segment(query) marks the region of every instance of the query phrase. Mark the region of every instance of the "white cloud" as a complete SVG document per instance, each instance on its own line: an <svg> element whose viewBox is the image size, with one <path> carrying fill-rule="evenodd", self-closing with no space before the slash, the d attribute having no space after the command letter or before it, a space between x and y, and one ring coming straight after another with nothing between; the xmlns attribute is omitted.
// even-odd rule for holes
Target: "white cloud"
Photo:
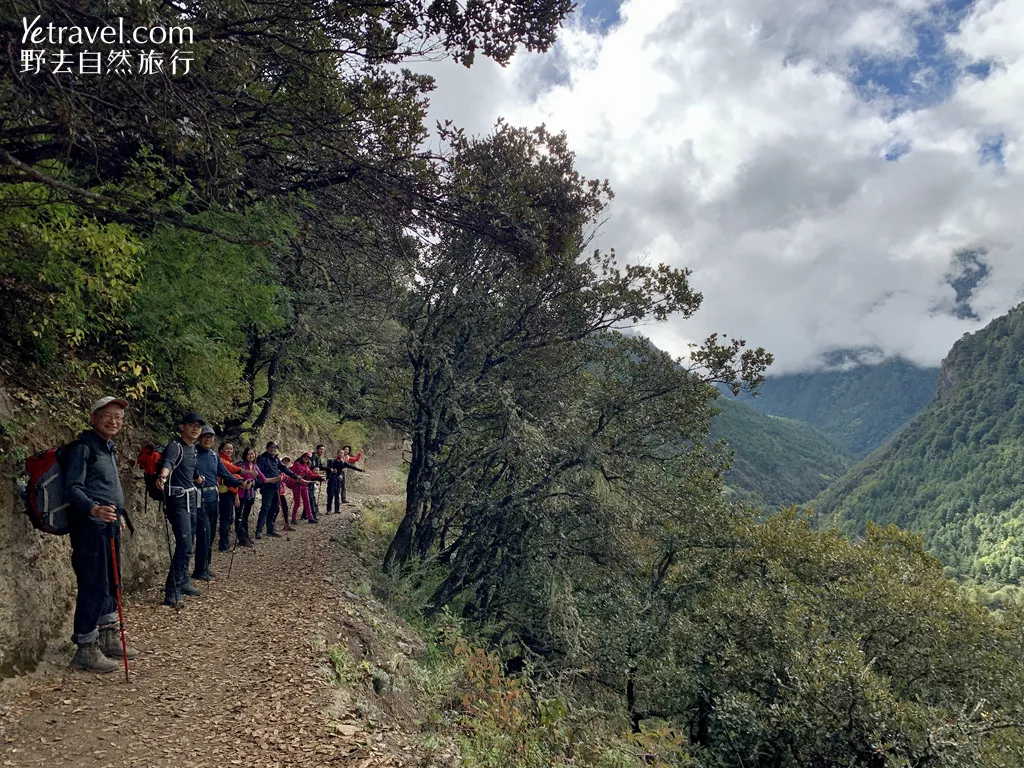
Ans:
<svg viewBox="0 0 1024 768"><path fill-rule="evenodd" d="M1021 300L1024 283L1024 99L1024 4L1014 0L980 0L948 44L965 63L992 60L991 75L983 80L965 73L944 102L888 120L892 100L866 101L849 80L854 57L868 54L888 58L914 51L913 15L934 8L928 0L634 0L621 8L621 22L603 37L577 24L565 30L555 53L517 56L505 70L483 61L467 72L445 63L430 66L440 85L432 106L435 116L452 118L472 132L484 133L499 115L519 124L540 124L566 131L584 173L609 179L617 195L599 244L635 259L644 255L694 269L694 285L705 294L705 306L695 319L645 331L671 352L685 354L686 342L720 330L775 352L778 372L810 366L828 349L870 345L935 365L959 336L981 324L936 314L935 307L952 303L953 291L944 280L956 248L987 247L992 275L976 293L973 306L985 322ZM979 141L1001 135L1004 166L979 163ZM887 150L909 144L910 152L894 163L884 160Z"/></svg>

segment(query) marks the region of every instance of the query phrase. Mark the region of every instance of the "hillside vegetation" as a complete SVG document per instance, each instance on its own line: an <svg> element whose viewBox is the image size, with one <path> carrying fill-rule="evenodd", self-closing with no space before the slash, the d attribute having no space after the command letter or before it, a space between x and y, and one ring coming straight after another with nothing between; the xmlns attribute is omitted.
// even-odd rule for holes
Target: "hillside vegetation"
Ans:
<svg viewBox="0 0 1024 768"><path fill-rule="evenodd" d="M826 436L808 425L794 420L765 415L725 395L716 399L715 406L723 410L713 419L709 436L710 441L725 440L733 453L732 465L726 475L727 491L750 505L766 509L809 501L827 487L829 483L843 475L854 462L852 456Z"/></svg>
<svg viewBox="0 0 1024 768"><path fill-rule="evenodd" d="M892 523L921 533L938 557L961 573L1010 582L1024 578L1024 339L1024 306L1019 306L976 333L966 335L956 343L942 365L938 392L931 404L886 447L855 468L814 502L818 512L849 532L862 532L867 522Z"/></svg>
<svg viewBox="0 0 1024 768"><path fill-rule="evenodd" d="M807 423L829 437L856 458L863 458L882 444L923 409L935 394L939 369L919 367L900 358L891 358L875 365L859 364L847 370L829 370L810 373L786 374L768 377L757 398L745 398L745 402L761 412Z"/></svg>

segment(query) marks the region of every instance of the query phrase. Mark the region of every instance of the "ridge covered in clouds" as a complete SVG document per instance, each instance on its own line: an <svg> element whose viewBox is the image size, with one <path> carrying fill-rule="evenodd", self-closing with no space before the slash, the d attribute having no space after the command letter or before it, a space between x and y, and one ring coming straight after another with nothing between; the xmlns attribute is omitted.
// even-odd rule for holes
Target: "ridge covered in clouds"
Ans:
<svg viewBox="0 0 1024 768"><path fill-rule="evenodd" d="M722 329L776 353L776 373L817 367L828 350L869 347L925 365L936 365L960 335L977 329L1024 298L1024 159L1020 150L1024 124L1024 4L1015 0L888 0L632 0L621 5L610 29L581 12L565 30L555 51L545 55L518 55L505 70L484 61L468 71L448 64L423 65L439 82L431 106L432 118L450 118L473 133L487 133L496 118L565 130L585 174L609 179L617 195L597 243L634 260L644 258L690 267L707 302L695 319L645 328L657 345L683 356L687 342ZM957 253L983 253L985 276L963 297Z"/></svg>

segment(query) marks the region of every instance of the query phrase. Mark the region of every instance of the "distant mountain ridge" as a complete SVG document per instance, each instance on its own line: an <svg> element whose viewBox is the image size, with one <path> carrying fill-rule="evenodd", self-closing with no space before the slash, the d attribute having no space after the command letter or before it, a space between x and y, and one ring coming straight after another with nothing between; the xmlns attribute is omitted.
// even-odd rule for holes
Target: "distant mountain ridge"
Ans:
<svg viewBox="0 0 1024 768"><path fill-rule="evenodd" d="M880 446L924 408L936 393L939 375L939 368L922 368L902 358L889 358L875 365L857 362L856 350L835 352L829 362L842 367L811 373L785 374L768 378L757 397L741 396L744 402L760 412L806 423L830 438L856 458L863 458Z"/></svg>
<svg viewBox="0 0 1024 768"><path fill-rule="evenodd" d="M1024 349L1024 305L1019 305L981 330L964 336L955 344L941 366L936 395L926 409L887 444L826 490L813 504L819 514L842 529L855 534L861 532L868 521L896 524L921 533L943 561L965 574L1011 582L1024 578Z"/></svg>
<svg viewBox="0 0 1024 768"><path fill-rule="evenodd" d="M725 439L735 454L733 466L726 476L727 491L743 501L766 510L809 501L840 476L854 463L854 458L834 441L808 425L795 421L763 414L727 395L722 395L714 404L723 410L713 419L709 442Z"/></svg>

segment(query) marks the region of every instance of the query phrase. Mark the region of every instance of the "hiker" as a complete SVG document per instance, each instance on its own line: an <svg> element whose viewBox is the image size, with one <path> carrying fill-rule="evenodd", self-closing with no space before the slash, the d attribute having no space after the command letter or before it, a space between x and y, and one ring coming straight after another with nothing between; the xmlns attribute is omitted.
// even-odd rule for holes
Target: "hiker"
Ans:
<svg viewBox="0 0 1024 768"><path fill-rule="evenodd" d="M298 510L299 504L302 504L306 521L311 524L318 524L319 520L313 509L310 500L310 485L323 478L310 467L311 454L307 452L300 456L291 469L298 477L300 481L296 484L289 484L293 492L293 522Z"/></svg>
<svg viewBox="0 0 1024 768"><path fill-rule="evenodd" d="M346 479L347 470L365 471L353 465L362 458L362 451L355 457L350 456L351 446L345 446L337 451L336 457L327 462L327 512L331 513L332 505L336 514L340 514L340 503L347 503L346 488Z"/></svg>
<svg viewBox="0 0 1024 768"><path fill-rule="evenodd" d="M120 562L119 540L124 500L117 464L117 455L113 439L121 429L128 401L107 395L94 402L90 409L90 430L84 431L69 449L64 459L65 488L70 507L72 563L78 586L72 640L78 646L70 665L75 669L101 673L114 672L119 664L111 659L135 658L137 653L129 647L124 653L117 634L118 621L116 583L120 581L120 573L115 576L110 547L112 538Z"/></svg>
<svg viewBox="0 0 1024 768"><path fill-rule="evenodd" d="M340 514L340 505L343 494L342 487L344 480L344 470L347 464L345 457L344 448L339 448L335 457L327 462L327 514L331 514L332 507L335 514Z"/></svg>
<svg viewBox="0 0 1024 768"><path fill-rule="evenodd" d="M305 454L310 457L309 465L313 472L320 477L309 490L313 519L318 520L320 516L318 494L321 481L326 479L326 465L328 460L326 456L326 448L324 444L318 444L313 452Z"/></svg>
<svg viewBox="0 0 1024 768"><path fill-rule="evenodd" d="M166 495L164 510L175 537L175 548L165 586L164 605L179 608L184 605L183 596L199 596L201 592L192 585L189 576L189 564L193 551L193 543L201 497L199 487L204 481L197 468L197 441L205 422L195 411L184 414L179 425L179 435L165 447L160 473L155 481L158 489Z"/></svg>
<svg viewBox="0 0 1024 768"><path fill-rule="evenodd" d="M336 457L339 480L339 492L341 503L348 504L347 497L347 474L349 470L363 472L364 470L354 465L363 458L363 453L361 450L356 456L351 455L351 445L344 445Z"/></svg>
<svg viewBox="0 0 1024 768"><path fill-rule="evenodd" d="M234 488L229 486L222 482L218 484L220 522L219 551L224 552L230 550L230 528L236 516L236 512L241 506L241 493L245 490L250 489L259 474L258 470L250 470L233 463L234 447L232 443L225 441L220 444L218 450L220 461L228 471L237 479L244 481L242 486ZM214 537L211 530L211 542Z"/></svg>
<svg viewBox="0 0 1024 768"><path fill-rule="evenodd" d="M261 497L261 506L257 523L255 539L261 539L264 526L266 527L268 537L279 537L274 528L274 523L279 507L279 492L282 475L297 478L294 472L281 464L278 454L278 447L275 442L271 441L267 443L265 452L257 458L257 466L264 476L264 482L260 485Z"/></svg>
<svg viewBox="0 0 1024 768"><path fill-rule="evenodd" d="M250 447L245 451L243 460L240 466L244 472L254 472L254 484L241 489L239 493L240 506L236 517L236 544L252 548L254 545L249 533L249 524L250 514L256 500L256 484L262 485L266 482L266 478L258 468L256 463L257 457L255 448Z"/></svg>
<svg viewBox="0 0 1024 768"><path fill-rule="evenodd" d="M195 563L192 579L210 582L215 576L209 568L212 557L212 550L219 513L219 498L218 487L222 482L226 487L239 488L245 484L242 480L233 476L222 463L218 454L213 450L216 434L211 425L204 425L201 429L198 445L197 458L197 470L202 478L201 487L201 506L196 527Z"/></svg>
<svg viewBox="0 0 1024 768"><path fill-rule="evenodd" d="M279 501L281 508L285 531L293 531L297 521L295 517L298 505L293 503L291 523L289 526L289 514L287 498L287 490L293 490L297 487L300 487L302 483L299 479L285 478L279 487ZM283 465L292 470L292 460L286 456L281 459Z"/></svg>

